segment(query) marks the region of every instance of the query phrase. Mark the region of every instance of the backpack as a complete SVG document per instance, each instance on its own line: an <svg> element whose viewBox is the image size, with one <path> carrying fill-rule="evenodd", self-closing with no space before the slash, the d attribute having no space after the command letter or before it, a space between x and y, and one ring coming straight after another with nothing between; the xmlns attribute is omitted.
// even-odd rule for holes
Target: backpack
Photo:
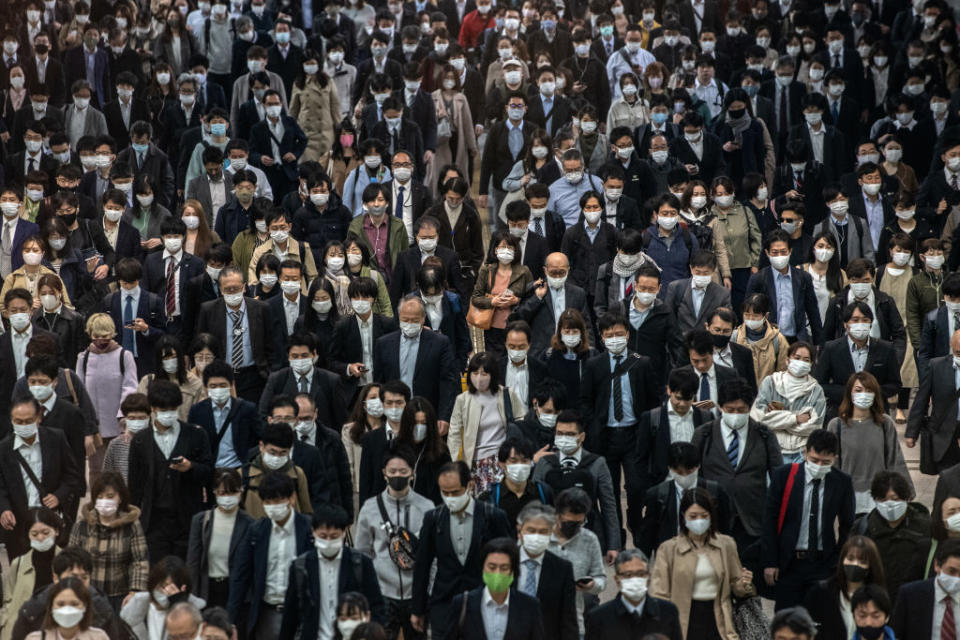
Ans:
<svg viewBox="0 0 960 640"><path fill-rule="evenodd" d="M400 570L412 570L414 567L418 538L409 531L409 504L406 508L405 519L405 526L395 526L389 518L383 499L382 493L378 493L376 497L377 505L383 521L381 525L388 537L387 549L391 560Z"/></svg>
<svg viewBox="0 0 960 640"><path fill-rule="evenodd" d="M83 378L85 383L90 351L88 347L84 352L82 363ZM124 354L125 350L121 347L120 351L119 368L121 376L123 378L125 371L125 361ZM71 388L71 392L73 392L72 385L72 380L71 381L68 375L68 384ZM73 404L77 404L76 400Z"/></svg>
<svg viewBox="0 0 960 640"><path fill-rule="evenodd" d="M204 29L204 43L209 50L210 42L211 17L205 18ZM235 27L235 18L230 18L229 21L230 32L233 40L237 39Z"/></svg>

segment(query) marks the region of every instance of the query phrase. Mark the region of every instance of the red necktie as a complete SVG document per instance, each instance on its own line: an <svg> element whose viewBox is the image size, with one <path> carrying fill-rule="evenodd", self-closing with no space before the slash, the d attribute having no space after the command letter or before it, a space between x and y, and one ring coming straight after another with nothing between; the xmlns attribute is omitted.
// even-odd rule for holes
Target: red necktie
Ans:
<svg viewBox="0 0 960 640"><path fill-rule="evenodd" d="M952 597L948 596L944 599L945 609L941 627L940 636L941 640L956 640L956 632Z"/></svg>
<svg viewBox="0 0 960 640"><path fill-rule="evenodd" d="M176 310L175 281L175 274L176 262L175 258L171 256L168 261L166 273L166 288L165 305L167 317L171 319L174 315Z"/></svg>

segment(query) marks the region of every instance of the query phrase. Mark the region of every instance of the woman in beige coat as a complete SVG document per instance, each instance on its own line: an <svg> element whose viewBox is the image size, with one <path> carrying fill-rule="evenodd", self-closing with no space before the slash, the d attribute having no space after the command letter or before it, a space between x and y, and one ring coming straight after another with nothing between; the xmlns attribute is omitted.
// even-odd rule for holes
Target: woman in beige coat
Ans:
<svg viewBox="0 0 960 640"><path fill-rule="evenodd" d="M685 492L680 503L680 513L684 514L679 524L680 533L662 544L658 549L651 579L650 592L654 597L670 601L677 607L684 638L691 640L739 640L733 621L733 597L747 597L755 594L751 572L741 566L735 541L731 537L716 532L717 513L714 500L708 490L696 487Z"/></svg>
<svg viewBox="0 0 960 640"><path fill-rule="evenodd" d="M460 85L459 74L450 64L445 64L441 72L439 81L442 88L432 92L436 112L438 127L437 147L434 159L428 168L425 184L432 186L434 199L438 197L436 190L440 168L454 163L465 177L470 175L469 158L477 154L477 144L474 126L469 105ZM445 130L444 121L449 122L449 136Z"/></svg>
<svg viewBox="0 0 960 640"><path fill-rule="evenodd" d="M340 99L335 85L331 80L320 68L320 56L310 48L305 52L302 66L294 83L289 109L290 115L296 119L307 136L308 145L299 162L314 161L324 162L333 145L334 125L340 121Z"/></svg>

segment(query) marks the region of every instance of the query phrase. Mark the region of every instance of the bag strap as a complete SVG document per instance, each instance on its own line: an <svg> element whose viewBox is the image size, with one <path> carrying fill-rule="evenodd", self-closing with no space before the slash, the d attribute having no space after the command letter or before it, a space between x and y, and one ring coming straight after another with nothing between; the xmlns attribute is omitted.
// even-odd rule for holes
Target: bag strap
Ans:
<svg viewBox="0 0 960 640"><path fill-rule="evenodd" d="M462 595L462 600L458 623L458 637L462 639L464 635L465 622L467 610L467 603L469 591L464 591Z"/></svg>
<svg viewBox="0 0 960 640"><path fill-rule="evenodd" d="M358 589L363 589L363 573L362 556L359 552L351 551L351 560L355 581Z"/></svg>
<svg viewBox="0 0 960 640"><path fill-rule="evenodd" d="M514 418L509 390L504 386L501 391L501 396L503 400L506 424L514 423Z"/></svg>
<svg viewBox="0 0 960 640"><path fill-rule="evenodd" d="M782 532L783 526L787 511L789 500L791 496L795 481L796 476L799 470L799 463L793 463L788 476L780 506L777 531L778 535Z"/></svg>
<svg viewBox="0 0 960 640"><path fill-rule="evenodd" d="M22 455L18 450L14 450L14 455L32 483L33 483L41 497L43 496L43 489L39 479Z"/></svg>
<svg viewBox="0 0 960 640"><path fill-rule="evenodd" d="M79 406L79 402L74 383L72 377L72 373L68 368L65 372L65 379L72 401L75 406Z"/></svg>
<svg viewBox="0 0 960 640"><path fill-rule="evenodd" d="M395 533L393 524L390 520L382 497L382 493L378 493L376 498L377 505L383 522L383 526L387 531L388 536L391 536Z"/></svg>
<svg viewBox="0 0 960 640"><path fill-rule="evenodd" d="M541 482L538 481L534 483L537 488L540 499L542 504L548 504Z"/></svg>

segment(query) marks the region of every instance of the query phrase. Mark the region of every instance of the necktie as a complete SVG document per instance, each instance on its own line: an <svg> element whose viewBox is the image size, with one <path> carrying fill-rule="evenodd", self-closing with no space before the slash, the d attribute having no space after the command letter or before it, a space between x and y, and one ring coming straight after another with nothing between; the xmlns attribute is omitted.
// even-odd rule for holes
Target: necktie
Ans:
<svg viewBox="0 0 960 640"><path fill-rule="evenodd" d="M303 442L307 442L308 440L308 435L302 435L300 439L302 443Z"/></svg>
<svg viewBox="0 0 960 640"><path fill-rule="evenodd" d="M4 250L8 251L12 251L13 238L12 223L4 223L4 230L2 242L2 246Z"/></svg>
<svg viewBox="0 0 960 640"><path fill-rule="evenodd" d="M391 155L393 155L399 148L398 129L393 129L391 137Z"/></svg>
<svg viewBox="0 0 960 640"><path fill-rule="evenodd" d="M787 90L785 87L780 90L780 107L779 122L778 126L781 137L785 136L789 132L788 111L789 113Z"/></svg>
<svg viewBox="0 0 960 640"><path fill-rule="evenodd" d="M129 295L126 297L123 315L123 323L124 327L122 333L122 347L133 353L135 349L135 343L134 330L127 328L134 320L133 297Z"/></svg>
<svg viewBox="0 0 960 640"><path fill-rule="evenodd" d="M944 600L945 608L941 628L940 636L941 640L956 640L956 635L955 618L952 598L948 595Z"/></svg>
<svg viewBox="0 0 960 640"><path fill-rule="evenodd" d="M243 350L242 315L240 311L230 311L233 323L231 363L234 370L241 369L243 362Z"/></svg>
<svg viewBox="0 0 960 640"><path fill-rule="evenodd" d="M618 369L622 359L621 355L614 356L615 364L613 376L613 395L614 417L619 423L623 418L622 377Z"/></svg>
<svg viewBox="0 0 960 640"><path fill-rule="evenodd" d="M138 151L137 156L137 161L138 169L142 169L143 163L143 153Z"/></svg>
<svg viewBox="0 0 960 640"><path fill-rule="evenodd" d="M837 126L839 119L839 101L833 101L831 108L831 113L834 125Z"/></svg>
<svg viewBox="0 0 960 640"><path fill-rule="evenodd" d="M728 459L732 467L736 468L739 456L739 435L737 430L732 430L732 437L730 443L727 448L727 453Z"/></svg>
<svg viewBox="0 0 960 640"><path fill-rule="evenodd" d="M307 379L305 376L300 376L299 383L299 393L308 393L309 389Z"/></svg>
<svg viewBox="0 0 960 640"><path fill-rule="evenodd" d="M817 479L812 482L812 491L810 503L810 509L808 543L808 551L816 551L819 547L819 538L820 528L819 523L820 499L819 492L821 484L821 480Z"/></svg>
<svg viewBox="0 0 960 640"><path fill-rule="evenodd" d="M960 190L960 180L958 180L958 176L954 173L955 174L951 174L951 178L950 182L951 186L954 190Z"/></svg>
<svg viewBox="0 0 960 640"><path fill-rule="evenodd" d="M701 374L700 389L699 400L710 400L710 390L708 374L704 373L705 374Z"/></svg>
<svg viewBox="0 0 960 640"><path fill-rule="evenodd" d="M398 189L398 195L395 210L395 216L402 221L403 217L404 197L405 189L402 185Z"/></svg>
<svg viewBox="0 0 960 640"><path fill-rule="evenodd" d="M535 597L537 589L535 568L537 563L533 560L529 559L522 562L525 570L525 576L522 591L524 594Z"/></svg>
<svg viewBox="0 0 960 640"><path fill-rule="evenodd" d="M404 361L401 365L401 378L412 390L412 385L414 376L415 364L414 345L413 341L409 341L408 347L405 353Z"/></svg>
<svg viewBox="0 0 960 640"><path fill-rule="evenodd" d="M833 68L839 68L841 67L840 56L839 54L835 54L834 57L833 64Z"/></svg>
<svg viewBox="0 0 960 640"><path fill-rule="evenodd" d="M803 176L802 172L795 173L796 190L801 191L803 188Z"/></svg>
<svg viewBox="0 0 960 640"><path fill-rule="evenodd" d="M167 317L172 318L176 311L176 295L175 276L176 262L175 258L171 256L168 260L166 275L166 287L165 306Z"/></svg>
<svg viewBox="0 0 960 640"><path fill-rule="evenodd" d="M536 233L542 237L544 237L544 233L542 219L539 217L534 217L534 229L535 233Z"/></svg>
<svg viewBox="0 0 960 640"><path fill-rule="evenodd" d="M36 162L34 158L30 158L29 160L29 164L28 171L31 172L35 171L36 167Z"/></svg>

